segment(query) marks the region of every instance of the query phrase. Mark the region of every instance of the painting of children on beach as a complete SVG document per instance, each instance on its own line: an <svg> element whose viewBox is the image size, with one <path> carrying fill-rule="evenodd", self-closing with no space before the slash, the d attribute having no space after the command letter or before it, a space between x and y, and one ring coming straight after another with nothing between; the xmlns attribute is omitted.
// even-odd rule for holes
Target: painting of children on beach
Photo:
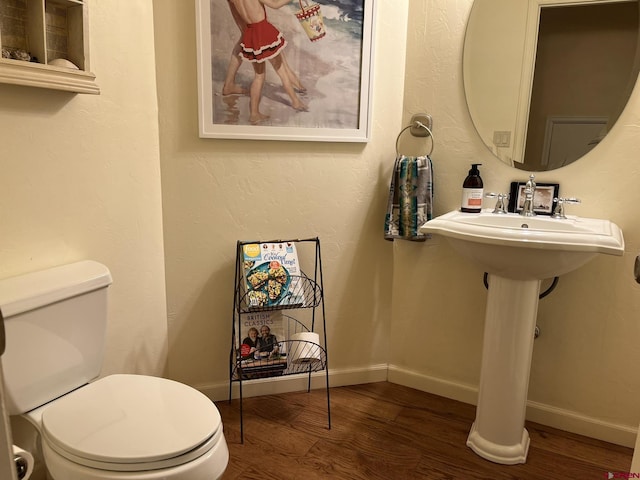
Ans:
<svg viewBox="0 0 640 480"><path fill-rule="evenodd" d="M334 141L364 141L368 139L373 0L199 0L197 4L198 26L198 54L201 137Z"/></svg>

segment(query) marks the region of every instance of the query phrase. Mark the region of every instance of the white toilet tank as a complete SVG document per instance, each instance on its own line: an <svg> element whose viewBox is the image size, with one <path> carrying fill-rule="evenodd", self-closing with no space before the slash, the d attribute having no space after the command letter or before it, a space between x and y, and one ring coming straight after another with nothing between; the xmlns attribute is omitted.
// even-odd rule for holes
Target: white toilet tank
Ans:
<svg viewBox="0 0 640 480"><path fill-rule="evenodd" d="M6 337L6 348L2 361L7 406L10 415L17 415L38 407L87 383L98 376L102 366L107 316L107 288L113 280L107 267L95 261L82 261L71 264L0 280L0 310L4 318Z"/></svg>

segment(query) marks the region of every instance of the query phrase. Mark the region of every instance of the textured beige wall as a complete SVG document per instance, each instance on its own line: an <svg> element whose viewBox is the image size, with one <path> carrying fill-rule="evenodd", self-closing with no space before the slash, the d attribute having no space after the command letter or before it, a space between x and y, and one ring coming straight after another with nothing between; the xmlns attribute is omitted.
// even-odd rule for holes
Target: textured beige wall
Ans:
<svg viewBox="0 0 640 480"><path fill-rule="evenodd" d="M436 214L459 207L461 184L471 162L480 162L487 190L506 190L510 181L523 176L493 159L475 133L464 103L460 62L465 24L472 0L378 2L372 140L365 145L209 140L198 139L194 17L193 2L170 0L143 1L91 2L91 61L103 93L99 96L74 95L0 84L0 123L2 141L0 277L90 257L108 265L114 274L105 373L120 371L162 373L168 327L169 345L166 375L204 388L227 382L234 252L236 239L319 235L322 241L332 370L364 369L387 363L456 385L477 386L486 294L480 269L468 264L438 238L423 244L382 241L382 223L396 135L411 114L425 111L433 115L435 136ZM562 278L555 292L541 302L538 323L544 332L535 345L530 394L531 400L611 423L634 426L639 422L640 290L631 277L633 260L640 249L638 216L640 168L635 154L640 137L640 92L637 88L617 127L593 153L574 165L537 176L542 181L560 181L564 193L581 197L583 205L570 207L575 214L614 219L624 230L628 250L623 258L603 257ZM247 171L267 165L287 170L286 176L267 171L266 180L280 194L278 218L273 221L263 207L262 182L245 176ZM165 307L165 262L168 312Z"/></svg>
<svg viewBox="0 0 640 480"><path fill-rule="evenodd" d="M367 369L382 363L470 393L478 384L486 293L481 270L462 259L440 238L421 244L381 241L380 232L395 136L412 114L424 111L434 115L436 214L459 207L461 185L471 162L481 162L486 190L507 191L510 182L524 176L494 159L477 136L467 111L462 84L461 53L471 0L453 2L442 0L410 2L406 76L403 72L404 13L402 9L378 3L372 140L365 145L203 140L197 137L194 53L185 54L185 46L194 44L193 10L167 0L155 0L155 29L171 35L156 38L170 346L167 375L205 389L226 384L235 241L245 239L318 235L323 240L331 370ZM640 352L636 345L640 330L636 321L640 292L631 275L631 266L639 249L640 233L633 207L637 202L639 173L634 155L639 119L632 106L640 104L640 92L636 91L619 123L598 149L580 162L558 171L538 174L539 181L561 182L563 194L582 197L583 205L570 207L575 214L610 218L623 228L628 245L625 257L599 257L580 270L563 277L555 292L541 302L538 322L543 332L535 347L529 398L546 408L633 429L640 417L635 396L640 392L640 379L636 373ZM280 192L279 201L264 201L262 184L267 183ZM245 174L259 168L265 169L263 183ZM279 206L279 216L270 219L265 204ZM404 95L404 110L400 121L397 101Z"/></svg>
<svg viewBox="0 0 640 480"><path fill-rule="evenodd" d="M628 106L617 124L600 146L580 161L559 170L537 174L540 182L560 182L562 194L582 198L583 204L569 207L570 213L586 216L610 218L622 228L627 243L624 257L601 256L579 270L562 277L556 290L540 302L538 322L543 334L535 343L529 395L530 400L596 420L635 428L640 420L640 320L640 286L632 279L633 262L640 249L640 225L637 207L640 202L640 166L637 153L640 139L640 88L636 87ZM424 247L398 243L394 252L394 291L390 363L459 385L477 387L486 295L482 282L482 271L462 259L441 239L434 239ZM464 26L473 1L432 0L410 3L405 104L405 119L417 110L426 109L434 116L436 213L441 214L459 207L462 182L471 162L482 163L481 171L486 191L508 191L510 181L524 179L525 175L502 164L489 153L475 132L465 105L460 58L464 37Z"/></svg>
<svg viewBox="0 0 640 480"><path fill-rule="evenodd" d="M152 12L150 2L121 0L91 3L89 19L92 69L102 90L100 96L71 94L56 91L0 84L0 278L84 259L93 259L108 265L115 281L110 288L110 309L105 360L102 373L127 372L161 375L164 369L167 349L166 302L165 297L156 88L155 83ZM0 458L0 478L14 478L15 468ZM0 420L0 446L7 438L4 422Z"/></svg>
<svg viewBox="0 0 640 480"><path fill-rule="evenodd" d="M382 239L389 176L393 165L395 139L401 125L408 1L378 2L372 107L372 141L362 144L202 139L198 138L194 1L154 0L157 58L160 138L169 325L169 358L167 376L207 389L228 385L228 365L231 330L235 249L237 240L320 237L322 247L331 369L364 369L387 362L391 287L392 244Z"/></svg>
<svg viewBox="0 0 640 480"><path fill-rule="evenodd" d="M110 289L110 308L106 356L103 373L124 372L163 373L166 353L166 303L165 299L156 93L155 84L152 8L147 2L116 1L90 3L90 37L92 69L102 90L100 95L78 95L50 90L0 84L1 175L0 180L0 278L83 259L93 259L108 265L115 281Z"/></svg>

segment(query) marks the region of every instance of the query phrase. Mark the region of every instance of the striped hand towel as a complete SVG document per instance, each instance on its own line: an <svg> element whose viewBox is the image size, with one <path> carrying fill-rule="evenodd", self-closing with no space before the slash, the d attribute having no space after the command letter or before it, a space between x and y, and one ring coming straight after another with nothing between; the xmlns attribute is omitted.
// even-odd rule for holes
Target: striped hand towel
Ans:
<svg viewBox="0 0 640 480"><path fill-rule="evenodd" d="M387 213L385 219L385 227L384 238L388 240L401 239L416 241L424 241L431 235L419 233L418 228L432 218L433 185L432 164L429 156L412 157L401 155L396 159L390 185L390 189Z"/></svg>

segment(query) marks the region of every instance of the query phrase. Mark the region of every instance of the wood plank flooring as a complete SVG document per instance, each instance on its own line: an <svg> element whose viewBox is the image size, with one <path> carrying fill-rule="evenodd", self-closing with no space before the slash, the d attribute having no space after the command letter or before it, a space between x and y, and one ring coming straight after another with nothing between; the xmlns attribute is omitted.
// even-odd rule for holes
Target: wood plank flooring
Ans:
<svg viewBox="0 0 640 480"><path fill-rule="evenodd" d="M475 415L476 407L386 382L353 386L332 388L330 392L332 429L327 429L326 390L244 398L244 444L240 444L239 400L216 402L221 413L230 453L229 465L222 479L288 480L337 479L361 480L430 479L438 480L477 479L505 480L606 479L609 473L629 473L633 450L533 423L526 424L532 440L526 464L511 466L498 465L478 457L464 444Z"/></svg>

